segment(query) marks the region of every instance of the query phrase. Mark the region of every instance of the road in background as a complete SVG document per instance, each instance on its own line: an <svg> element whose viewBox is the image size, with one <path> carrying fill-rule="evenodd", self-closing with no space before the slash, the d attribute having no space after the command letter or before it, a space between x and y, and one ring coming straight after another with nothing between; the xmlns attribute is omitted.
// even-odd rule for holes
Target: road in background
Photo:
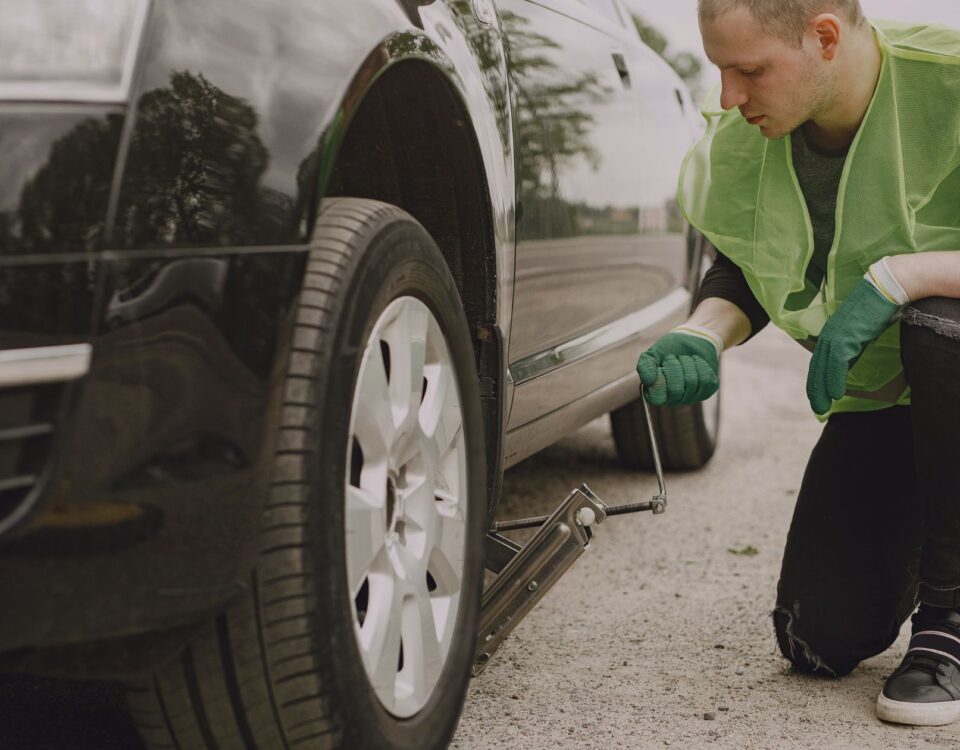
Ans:
<svg viewBox="0 0 960 750"><path fill-rule="evenodd" d="M770 619L782 550L807 457L822 429L808 408L804 387L809 354L771 326L748 345L724 354L723 407L719 451L702 472L667 475L669 507L665 515L613 518L598 528L593 546L508 640L472 687L454 746L457 750L601 748L716 747L754 750L801 748L943 748L957 745L958 728L912 728L883 725L874 716L875 698L906 647L907 631L890 651L868 661L842 681L793 675L777 651ZM657 490L655 476L627 472L619 467L607 419L601 419L506 473L502 518L546 513L583 480L610 505L646 500Z"/></svg>

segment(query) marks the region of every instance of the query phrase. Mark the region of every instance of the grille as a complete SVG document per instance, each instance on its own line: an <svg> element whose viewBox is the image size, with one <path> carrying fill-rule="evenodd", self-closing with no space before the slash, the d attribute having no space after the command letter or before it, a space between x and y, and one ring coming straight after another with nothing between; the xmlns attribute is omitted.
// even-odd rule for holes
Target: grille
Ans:
<svg viewBox="0 0 960 750"><path fill-rule="evenodd" d="M27 508L38 493L51 457L56 417L63 384L55 383L0 390L0 534L12 525Z"/></svg>

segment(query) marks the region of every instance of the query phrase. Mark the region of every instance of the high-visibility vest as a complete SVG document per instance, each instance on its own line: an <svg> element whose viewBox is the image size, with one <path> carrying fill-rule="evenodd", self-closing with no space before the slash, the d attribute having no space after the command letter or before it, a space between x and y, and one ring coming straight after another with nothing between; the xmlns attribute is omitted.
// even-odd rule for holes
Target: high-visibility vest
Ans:
<svg viewBox="0 0 960 750"><path fill-rule="evenodd" d="M769 141L735 109L723 113L717 88L702 109L707 122L705 134L686 157L680 176L680 205L689 222L743 270L750 288L775 325L812 350L823 325L875 261L892 254L960 249L960 32L942 27L881 22L872 24L884 59L877 89L846 159L837 200L835 237L828 256L826 278L818 296L806 306L788 299L805 288L805 273L815 248L809 213L792 162L791 136ZM900 325L895 323L867 349L848 375L847 394L829 413L876 410L911 402L900 358Z"/></svg>

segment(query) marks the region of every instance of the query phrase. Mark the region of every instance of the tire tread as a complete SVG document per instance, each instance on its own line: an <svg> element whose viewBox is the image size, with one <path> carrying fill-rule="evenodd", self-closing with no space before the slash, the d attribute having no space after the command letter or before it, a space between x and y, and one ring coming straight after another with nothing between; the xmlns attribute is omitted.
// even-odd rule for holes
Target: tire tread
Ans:
<svg viewBox="0 0 960 750"><path fill-rule="evenodd" d="M369 240L370 229L393 216L407 217L399 208L375 201L345 198L326 200L316 221L290 341L270 490L261 515L259 556L245 599L207 624L177 660L157 670L153 677L127 685L126 702L148 750L303 750L345 750L342 725L333 711L332 686L325 684L320 666L320 647L325 634L317 632L318 590L323 590L313 566L308 529L308 463L312 443L319 439L312 427L317 415L316 399L331 357L328 339L337 328L343 300L360 252L359 242Z"/></svg>

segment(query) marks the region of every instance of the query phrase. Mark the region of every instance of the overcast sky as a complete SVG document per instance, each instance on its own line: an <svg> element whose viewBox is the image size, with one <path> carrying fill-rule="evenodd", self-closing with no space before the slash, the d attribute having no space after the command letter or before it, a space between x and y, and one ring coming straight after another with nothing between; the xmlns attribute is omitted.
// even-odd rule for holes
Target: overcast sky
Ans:
<svg viewBox="0 0 960 750"><path fill-rule="evenodd" d="M623 0L627 5L666 35L670 42L672 52L687 51L703 56L696 14L697 0ZM960 0L860 0L867 17L924 22L937 22L960 28ZM708 85L719 79L711 65L703 78Z"/></svg>

